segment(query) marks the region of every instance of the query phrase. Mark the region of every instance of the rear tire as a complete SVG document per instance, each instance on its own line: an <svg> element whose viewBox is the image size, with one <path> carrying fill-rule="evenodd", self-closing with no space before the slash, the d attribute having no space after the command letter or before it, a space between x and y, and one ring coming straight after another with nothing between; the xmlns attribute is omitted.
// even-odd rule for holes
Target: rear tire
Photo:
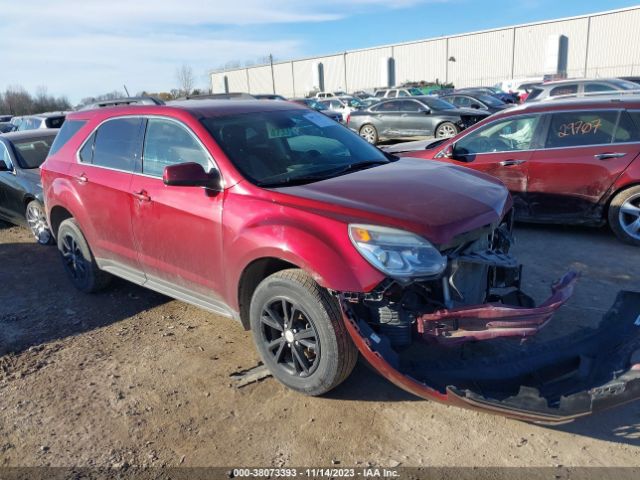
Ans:
<svg viewBox="0 0 640 480"><path fill-rule="evenodd" d="M635 186L622 191L615 196L610 204L608 214L608 220L610 227L616 236L622 241L631 245L640 246L640 186Z"/></svg>
<svg viewBox="0 0 640 480"><path fill-rule="evenodd" d="M357 350L346 330L338 302L327 290L321 287L306 273L298 269L288 269L276 273L268 277L259 284L253 295L250 308L250 323L256 347L263 361L275 378L286 386L300 393L314 396L321 395L333 389L347 378L357 362Z"/></svg>
<svg viewBox="0 0 640 480"><path fill-rule="evenodd" d="M363 138L369 143L373 145L377 144L379 140L378 132L374 125L370 124L366 124L361 127L359 131L359 135Z"/></svg>
<svg viewBox="0 0 640 480"><path fill-rule="evenodd" d="M107 286L111 279L111 275L99 269L87 242L77 223L72 217L63 221L60 225L57 236L57 244L65 270L74 286L79 290L86 293L92 293L101 290Z"/></svg>
<svg viewBox="0 0 640 480"><path fill-rule="evenodd" d="M25 213L25 218L32 233L38 244L43 245L50 245L54 243L53 237L47 223L44 207L38 200L32 200L27 205Z"/></svg>
<svg viewBox="0 0 640 480"><path fill-rule="evenodd" d="M458 134L460 130L458 128L454 123L450 122L444 122L436 128L435 135L436 138L450 138Z"/></svg>

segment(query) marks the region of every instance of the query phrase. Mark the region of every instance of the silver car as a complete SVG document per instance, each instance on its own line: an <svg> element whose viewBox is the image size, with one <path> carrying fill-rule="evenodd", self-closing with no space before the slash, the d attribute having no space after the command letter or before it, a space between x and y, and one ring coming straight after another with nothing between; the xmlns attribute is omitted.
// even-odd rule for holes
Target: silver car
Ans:
<svg viewBox="0 0 640 480"><path fill-rule="evenodd" d="M635 92L636 93L640 91L640 85L629 81L616 78L608 79L581 79L565 80L549 82L534 86L525 102L533 102L549 100L557 98L579 97L597 95L608 94L608 95L617 93L622 94Z"/></svg>

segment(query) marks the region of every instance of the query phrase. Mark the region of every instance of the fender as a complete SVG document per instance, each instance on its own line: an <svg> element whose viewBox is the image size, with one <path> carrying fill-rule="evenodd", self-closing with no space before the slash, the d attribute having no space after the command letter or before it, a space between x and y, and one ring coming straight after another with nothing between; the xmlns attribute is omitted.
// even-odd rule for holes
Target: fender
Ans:
<svg viewBox="0 0 640 480"><path fill-rule="evenodd" d="M54 207L58 206L64 208L70 212L80 225L83 232L87 238L94 238L95 230L86 209L83 208L81 199L73 185L67 178L61 177L54 177L44 192L47 220L51 225L51 212ZM47 199L56 198L55 204Z"/></svg>
<svg viewBox="0 0 640 480"><path fill-rule="evenodd" d="M264 258L277 258L295 265L309 273L318 284L328 289L343 292L369 292L385 278L383 274L369 264L357 251L348 237L346 224L335 221L330 223L336 223L327 229L327 217L322 218L322 222L310 222L307 215L305 224L296 222L296 212L292 211L290 215L278 215L278 223L271 222L268 217L249 222L240 230L229 228L227 232L240 232L236 235L223 238L224 251L232 254L226 258L226 287L225 298L228 304L237 310L238 306L237 290L243 271L254 261Z"/></svg>
<svg viewBox="0 0 640 480"><path fill-rule="evenodd" d="M607 193L604 198L604 204L608 206L609 203L617 193L630 187L640 185L640 155L638 155L629 165L616 180Z"/></svg>

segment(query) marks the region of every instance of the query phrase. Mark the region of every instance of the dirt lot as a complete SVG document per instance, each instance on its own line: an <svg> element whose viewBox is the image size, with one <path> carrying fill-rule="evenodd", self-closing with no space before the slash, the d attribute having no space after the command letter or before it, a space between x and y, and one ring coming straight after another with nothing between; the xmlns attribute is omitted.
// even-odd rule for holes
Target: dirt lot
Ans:
<svg viewBox="0 0 640 480"><path fill-rule="evenodd" d="M640 402L557 428L542 427L422 401L396 388L359 363L351 378L327 398L307 398L287 390L270 378L238 390L230 374L258 364L250 335L235 323L119 280L107 292L89 297L74 290L66 280L55 248L37 247L22 228L5 226L0 229L0 383L0 466L106 466L110 465L259 466L357 465L406 466L638 466L640 462ZM606 231L552 227L519 226L516 253L526 265L526 286L539 301L546 295L550 283L573 265L584 273L573 299L562 311L558 322L585 324L598 319L610 306L618 289L640 289L640 250L620 244Z"/></svg>

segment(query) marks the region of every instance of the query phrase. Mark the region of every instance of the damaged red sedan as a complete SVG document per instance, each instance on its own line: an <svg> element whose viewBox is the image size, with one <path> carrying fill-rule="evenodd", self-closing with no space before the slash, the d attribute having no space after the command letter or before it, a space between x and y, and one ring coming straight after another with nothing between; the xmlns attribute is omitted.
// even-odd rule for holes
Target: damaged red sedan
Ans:
<svg viewBox="0 0 640 480"><path fill-rule="evenodd" d="M48 219L70 281L85 293L105 288L112 274L241 322L252 334L263 361L280 382L301 393L321 396L348 378L360 352L381 374L400 387L425 398L537 422L560 423L640 396L640 293L622 292L600 327L549 342L537 343L528 339L546 325L571 294L578 275L570 271L553 286L549 299L538 306L520 289L522 268L511 255L512 200L504 186L490 176L447 164L386 155L344 127L307 108L278 102L193 100L165 106L130 106L78 112L69 115L41 171Z"/></svg>

